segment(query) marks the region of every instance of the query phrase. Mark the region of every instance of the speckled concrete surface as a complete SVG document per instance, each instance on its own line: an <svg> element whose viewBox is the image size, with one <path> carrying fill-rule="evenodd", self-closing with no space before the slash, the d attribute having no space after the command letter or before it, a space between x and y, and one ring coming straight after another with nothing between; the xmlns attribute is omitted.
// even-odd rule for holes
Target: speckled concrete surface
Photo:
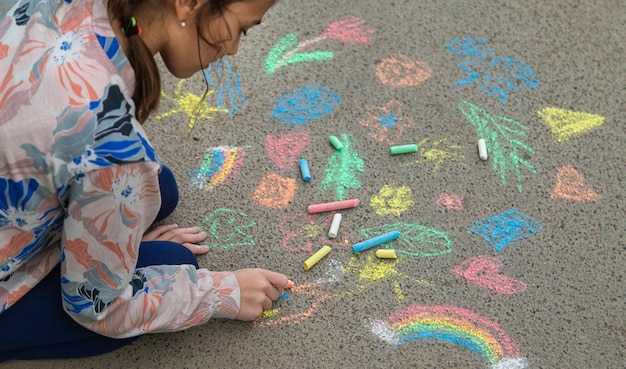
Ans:
<svg viewBox="0 0 626 369"><path fill-rule="evenodd" d="M187 132L188 116L179 112L145 125L163 161L176 172L182 195L180 207L168 221L200 226L206 217L221 213L220 234L207 240L217 245L199 262L212 270L226 270L245 267L266 267L287 273L298 287L277 305L273 314L256 324L220 320L182 332L145 336L126 348L90 359L2 363L0 368L520 368L626 368L625 290L626 129L623 115L626 98L626 4L622 1L492 1L328 0L303 2L282 0L243 41L239 54L230 59L248 105L236 99L238 110L231 115L213 113L214 120L199 119L190 137ZM343 198L361 198L360 207L343 211L342 236L328 256L307 272L302 268L307 242L314 251L330 241L325 236L328 214L304 217L308 204L339 200L334 181L326 193L320 189L325 178L333 178L332 152L327 136L349 134L350 150L364 162L354 187L346 189ZM297 42L313 39L334 22L352 17L363 18L369 43L352 43L326 38L305 51L331 51L333 59L287 65L268 75L263 64L272 47L285 35L296 32ZM494 158L481 162L476 151L477 130L458 108L469 102L494 118L488 126L502 137L519 137L518 151L507 150L502 158L503 178L494 171ZM360 230L399 223L422 226L421 238L389 244L405 252L395 261L371 259L373 251L354 254L349 245L367 238ZM472 324L493 333L493 343L482 354L471 350L457 327L449 324L447 332L415 327L416 336L382 335L384 323L390 323L392 314L421 308L426 315L407 317L408 323L429 322L440 328L451 322ZM192 185L188 172L200 168L206 150L222 146L239 149L244 161L224 182L207 191ZM303 124L289 125L273 115L278 99L312 85L334 111ZM559 143L537 111L550 107L604 116L604 123ZM313 179L304 183L297 166L280 168L272 159L279 151L264 143L266 138L295 133L304 149L295 157L307 157ZM294 181L296 194L282 209L263 206L257 190L270 173ZM505 100L486 94L478 84L488 76L510 75L515 58L535 72L524 81L518 78ZM163 88L171 99L163 99L159 115L175 109L186 93L201 94L204 86L200 75L186 81L176 95L177 81L166 75ZM477 53L456 54L445 47L454 39L483 38L493 53L482 59ZM508 218L491 228L502 231L495 246L476 232L477 223L493 220L514 208L529 218ZM411 62L414 68L396 65L395 82L425 82L407 87L383 83L376 70L391 57ZM389 156L390 144L421 143L419 153ZM452 272L467 259L484 268L464 275L477 278L474 284ZM459 210L441 210L447 201L436 202L442 193L464 196ZM310 118L320 96L308 96L310 103L299 112ZM447 334L448 341L428 340L425 332ZM502 263L499 273L486 273L485 268ZM386 197L402 191L405 197L395 202ZM534 227L533 232L515 232L514 226ZM239 235L228 219L245 226ZM222 78L223 89L232 81L232 76ZM476 334L475 345L488 339ZM383 118L395 117L396 126ZM525 133L520 136L502 126ZM438 306L448 309L435 315ZM342 100L333 106L332 96ZM346 164L343 173L355 168Z"/></svg>

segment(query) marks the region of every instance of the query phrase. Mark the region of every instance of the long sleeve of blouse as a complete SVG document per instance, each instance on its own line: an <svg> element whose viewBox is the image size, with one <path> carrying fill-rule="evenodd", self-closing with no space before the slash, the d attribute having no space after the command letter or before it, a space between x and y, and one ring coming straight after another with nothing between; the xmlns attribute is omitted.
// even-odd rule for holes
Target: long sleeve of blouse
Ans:
<svg viewBox="0 0 626 369"><path fill-rule="evenodd" d="M86 327L107 336L122 338L146 333L181 330L217 317L233 318L238 314L240 300L238 280L231 272L214 272L188 265L176 266L159 265L136 268L139 247L142 236L156 216L160 206L158 175L160 164L143 129L134 116L132 93L134 89L134 73L112 31L106 8L106 0L18 0L14 7L0 20L0 314L10 308L33 288L56 266L60 264L63 306L72 318Z"/></svg>

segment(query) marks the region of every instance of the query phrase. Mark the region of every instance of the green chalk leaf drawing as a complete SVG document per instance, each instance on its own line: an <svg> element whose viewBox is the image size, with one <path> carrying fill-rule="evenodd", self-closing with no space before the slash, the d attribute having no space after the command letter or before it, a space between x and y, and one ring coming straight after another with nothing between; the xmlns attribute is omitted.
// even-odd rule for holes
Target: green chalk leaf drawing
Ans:
<svg viewBox="0 0 626 369"><path fill-rule="evenodd" d="M287 65L315 61L324 61L334 58L334 53L322 50L305 51L312 48L324 40L335 40L347 43L370 43L370 35L375 31L361 27L365 20L355 17L349 17L343 20L331 23L324 32L313 38L299 42L297 40L297 33L293 33L283 36L271 49L264 63L264 69L268 75Z"/></svg>
<svg viewBox="0 0 626 369"><path fill-rule="evenodd" d="M344 146L341 150L335 150L333 154L328 158L325 170L325 177L320 186L323 193L334 187L338 201L344 200L346 189L355 189L360 188L360 182L356 172L364 172L364 161L356 152L352 150L352 145L347 135L343 133L340 140Z"/></svg>
<svg viewBox="0 0 626 369"><path fill-rule="evenodd" d="M507 175L511 172L515 174L517 182L516 186L518 191L522 192L522 169L524 167L534 174L537 171L525 156L529 157L534 154L534 150L522 141L527 137L527 132L529 128L516 121L506 117L502 116L491 115L478 106L466 101L462 100L458 106L458 108L464 115L467 120L477 131L478 136L486 141L487 147L493 170L500 177L502 185L506 185L507 179Z"/></svg>
<svg viewBox="0 0 626 369"><path fill-rule="evenodd" d="M287 65L313 61L324 61L334 58L334 53L327 51L320 51L302 52L307 48L321 41L320 37L299 43L297 41L297 33L292 33L281 38L272 48L268 54L264 64L265 70L268 75Z"/></svg>
<svg viewBox="0 0 626 369"><path fill-rule="evenodd" d="M392 242L388 242L381 245L383 248L396 250L397 253L420 257L429 257L438 256L451 253L453 241L446 233L437 229L414 223L398 222L400 223L388 224L359 230L360 234L367 239L375 237L393 231L397 231L401 233L400 237Z"/></svg>
<svg viewBox="0 0 626 369"><path fill-rule="evenodd" d="M306 62L317 61L321 61L331 59L334 57L334 53L329 51L315 51L313 52L309 52L296 54L292 56L287 60L286 60L285 64L294 64Z"/></svg>
<svg viewBox="0 0 626 369"><path fill-rule="evenodd" d="M209 237L204 241L209 247L216 248L220 248L226 250L236 247L249 246L254 246L255 244L252 236L247 232L247 228L256 226L256 222L252 220L248 220L248 215L241 211L225 208L221 208L214 211L202 220L201 230L206 230L213 238Z"/></svg>

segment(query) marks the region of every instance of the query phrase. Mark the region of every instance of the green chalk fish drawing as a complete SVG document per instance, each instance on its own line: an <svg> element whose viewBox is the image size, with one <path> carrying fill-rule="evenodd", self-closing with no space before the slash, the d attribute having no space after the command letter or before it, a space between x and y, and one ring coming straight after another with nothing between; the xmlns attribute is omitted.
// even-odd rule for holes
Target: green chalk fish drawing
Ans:
<svg viewBox="0 0 626 369"><path fill-rule="evenodd" d="M255 243L252 237L245 229L256 226L256 222L252 220L248 220L248 215L241 211L225 208L221 208L215 210L202 221L201 229L206 231L212 236L212 240L208 237L205 241L205 244L213 248L220 248L226 250L236 247L249 246L254 246Z"/></svg>
<svg viewBox="0 0 626 369"><path fill-rule="evenodd" d="M398 222L400 223L388 224L359 230L360 234L367 239L375 237L393 231L397 231L401 233L400 237L392 242L388 242L381 245L381 247L394 250L398 253L420 257L429 257L438 256L451 253L453 241L446 233L437 229L414 223Z"/></svg>
<svg viewBox="0 0 626 369"><path fill-rule="evenodd" d="M534 174L536 171L532 164L524 156L530 156L535 153L533 149L522 141L527 137L527 132L529 128L516 121L506 117L493 115L489 114L483 109L478 106L466 101L462 100L457 108L462 112L469 123L476 128L479 138L483 138L486 142L493 170L500 177L502 186L506 185L507 179L507 175L511 172L515 174L517 182L516 186L518 191L522 192L522 173L521 169L524 167Z"/></svg>
<svg viewBox="0 0 626 369"><path fill-rule="evenodd" d="M325 177L320 186L323 193L334 187L338 201L344 200L346 189L355 189L360 188L360 182L357 176L357 172L364 172L364 160L359 156L357 152L353 151L351 142L346 134L342 134L340 139L344 146L342 149L334 151L327 161L327 165L325 169Z"/></svg>

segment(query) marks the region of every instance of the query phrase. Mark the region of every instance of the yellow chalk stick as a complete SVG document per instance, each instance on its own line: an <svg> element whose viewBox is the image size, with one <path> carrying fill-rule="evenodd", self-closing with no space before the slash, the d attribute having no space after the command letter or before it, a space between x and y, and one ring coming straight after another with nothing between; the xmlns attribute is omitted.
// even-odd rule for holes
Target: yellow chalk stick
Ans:
<svg viewBox="0 0 626 369"><path fill-rule="evenodd" d="M304 270L308 270L312 267L324 257L332 250L329 246L323 246L321 249L316 252L304 262Z"/></svg>
<svg viewBox="0 0 626 369"><path fill-rule="evenodd" d="M396 259L397 257L395 250L380 249L376 251L375 254L378 258L385 259Z"/></svg>

